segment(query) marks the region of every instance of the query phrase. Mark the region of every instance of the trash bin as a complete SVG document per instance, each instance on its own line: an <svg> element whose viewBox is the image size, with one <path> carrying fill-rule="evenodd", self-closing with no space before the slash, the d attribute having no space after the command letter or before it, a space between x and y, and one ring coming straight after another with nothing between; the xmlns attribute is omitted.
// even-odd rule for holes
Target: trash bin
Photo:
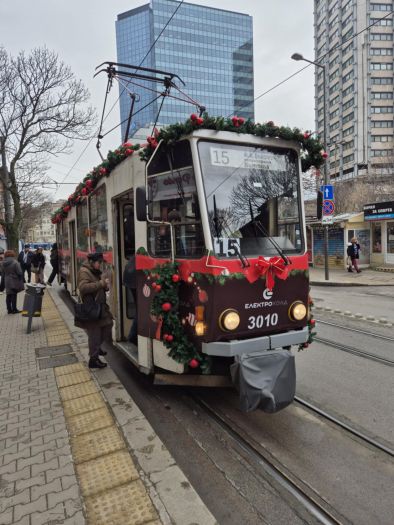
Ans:
<svg viewBox="0 0 394 525"><path fill-rule="evenodd" d="M26 286L22 315L24 317L29 317L28 324L27 333L31 332L32 317L41 317L42 301L45 289L45 285L28 283Z"/></svg>

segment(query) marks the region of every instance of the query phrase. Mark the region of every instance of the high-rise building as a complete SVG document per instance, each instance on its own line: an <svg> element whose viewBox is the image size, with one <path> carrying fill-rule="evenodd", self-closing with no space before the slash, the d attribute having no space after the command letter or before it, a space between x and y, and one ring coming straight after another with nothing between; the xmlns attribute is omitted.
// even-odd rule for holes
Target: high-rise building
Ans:
<svg viewBox="0 0 394 525"><path fill-rule="evenodd" d="M151 0L147 4L118 15L116 23L117 57L119 63L124 63L138 66L143 61L142 66L170 72L179 76L186 83L185 88L176 80L177 85L194 100L203 105L211 116L226 116L235 114L247 118L254 118L253 38L252 17L248 15L184 2L168 24L169 20L180 3L174 0ZM130 106L130 91L138 94L139 99L135 106L134 113L156 98L158 93L163 91L163 86L150 82L136 80L127 84L127 90L122 91L127 81L120 85L120 112L122 121L127 120ZM166 97L158 120L162 124L169 124L185 120L196 108L176 98ZM133 120L134 130L147 125L155 121L162 99L158 100L136 114ZM170 94L176 97L184 98L180 93L173 89ZM148 86L149 91L138 86L142 84ZM126 122L122 126L122 136L124 136ZM165 31L160 34L168 22ZM154 43L159 34L158 42Z"/></svg>
<svg viewBox="0 0 394 525"><path fill-rule="evenodd" d="M315 61L326 66L326 95L327 135L329 147L329 175L334 180L341 180L369 173L384 173L389 165L393 168L394 145L393 80L393 14L393 0L320 0L316 0L314 15L315 43ZM316 129L323 135L324 120L323 73L322 68L316 68L315 98L316 120ZM375 22L372 28L363 30Z"/></svg>

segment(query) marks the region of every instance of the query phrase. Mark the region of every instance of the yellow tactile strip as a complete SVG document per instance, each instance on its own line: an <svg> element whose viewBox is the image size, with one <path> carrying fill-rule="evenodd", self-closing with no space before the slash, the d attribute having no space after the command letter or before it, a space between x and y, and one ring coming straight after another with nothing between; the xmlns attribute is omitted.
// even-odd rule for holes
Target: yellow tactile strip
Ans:
<svg viewBox="0 0 394 525"><path fill-rule="evenodd" d="M139 478L139 474L128 451L123 437L119 431L89 371L82 363L54 368L55 374L64 409L67 427L71 436L71 448L76 470L87 511L87 525L140 525L144 524L157 525L161 523L144 485Z"/></svg>
<svg viewBox="0 0 394 525"><path fill-rule="evenodd" d="M42 316L45 328L48 346L55 346L61 344L65 344L72 343L72 337L57 308L53 300L48 292L46 292L43 297Z"/></svg>

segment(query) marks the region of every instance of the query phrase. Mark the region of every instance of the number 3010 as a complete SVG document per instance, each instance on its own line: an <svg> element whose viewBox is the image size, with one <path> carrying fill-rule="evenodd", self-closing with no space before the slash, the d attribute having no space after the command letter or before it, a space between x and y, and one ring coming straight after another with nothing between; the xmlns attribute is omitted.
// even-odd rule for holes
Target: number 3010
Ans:
<svg viewBox="0 0 394 525"><path fill-rule="evenodd" d="M262 328L263 326L268 327L277 325L278 321L278 315L277 313L273 313L271 314L254 316L250 316L248 319L248 329Z"/></svg>

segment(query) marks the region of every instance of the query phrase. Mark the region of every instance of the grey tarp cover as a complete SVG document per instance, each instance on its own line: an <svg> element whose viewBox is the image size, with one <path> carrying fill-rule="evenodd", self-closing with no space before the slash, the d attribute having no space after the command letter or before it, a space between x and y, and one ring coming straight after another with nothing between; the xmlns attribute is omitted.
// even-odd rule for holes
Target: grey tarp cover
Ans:
<svg viewBox="0 0 394 525"><path fill-rule="evenodd" d="M240 402L241 410L248 412L259 408L266 412L273 413L279 411L287 406L293 401L295 393L295 362L294 357L289 351L280 349L281 350L263 351L239 356L231 367L231 371L232 381L239 391L240 395Z"/></svg>

